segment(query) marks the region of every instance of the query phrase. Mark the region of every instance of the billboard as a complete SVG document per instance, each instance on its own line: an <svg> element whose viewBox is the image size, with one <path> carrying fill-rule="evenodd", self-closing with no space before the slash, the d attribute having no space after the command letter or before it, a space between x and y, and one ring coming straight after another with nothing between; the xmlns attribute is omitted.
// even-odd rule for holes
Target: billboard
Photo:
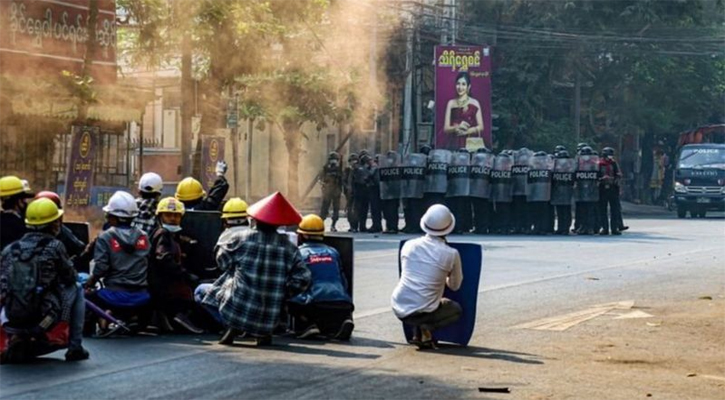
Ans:
<svg viewBox="0 0 725 400"><path fill-rule="evenodd" d="M0 0L0 72L28 77L46 76L58 77L64 69L79 75L82 70L86 48L86 44L89 39L88 15L89 0ZM115 0L98 0L98 16L95 28L97 45L90 73L98 83L114 83L116 78L116 19Z"/></svg>
<svg viewBox="0 0 725 400"><path fill-rule="evenodd" d="M97 143L100 132L100 128L96 127L82 126L73 126L72 131L71 148L71 152L67 169L65 189L65 201L64 203L66 208L84 208L89 206L93 203L91 191L93 184Z"/></svg>
<svg viewBox="0 0 725 400"><path fill-rule="evenodd" d="M225 146L225 138L222 136L211 136L201 135L202 145L202 185L207 192L213 185L217 178L215 170L217 162L224 160Z"/></svg>
<svg viewBox="0 0 725 400"><path fill-rule="evenodd" d="M434 51L435 61L435 148L455 150L465 147L472 151L484 145L490 149L492 142L491 127L491 56L489 47L477 46L436 46Z"/></svg>

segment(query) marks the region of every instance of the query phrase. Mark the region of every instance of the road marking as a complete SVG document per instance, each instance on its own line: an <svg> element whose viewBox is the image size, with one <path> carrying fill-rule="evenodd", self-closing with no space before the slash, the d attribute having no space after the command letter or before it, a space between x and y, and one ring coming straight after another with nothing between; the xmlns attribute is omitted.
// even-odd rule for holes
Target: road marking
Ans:
<svg viewBox="0 0 725 400"><path fill-rule="evenodd" d="M548 277L533 279L492 286L479 290L478 294L505 289L550 281L554 280L567 278L579 275L587 275L596 272L650 263L654 260L648 256L648 258L627 263L624 263L585 270L556 275ZM389 307L381 307L365 311L358 313L354 313L355 318L360 319L387 313L393 310ZM671 260L675 258L713 251L721 251L721 247L712 247L703 249L689 251L671 255L667 260Z"/></svg>
<svg viewBox="0 0 725 400"><path fill-rule="evenodd" d="M624 301L602 304L590 307L584 310L574 312L562 315L542 319L514 326L513 329L529 329L538 330L563 331L586 321L590 320L614 310L629 310L635 305L633 300Z"/></svg>

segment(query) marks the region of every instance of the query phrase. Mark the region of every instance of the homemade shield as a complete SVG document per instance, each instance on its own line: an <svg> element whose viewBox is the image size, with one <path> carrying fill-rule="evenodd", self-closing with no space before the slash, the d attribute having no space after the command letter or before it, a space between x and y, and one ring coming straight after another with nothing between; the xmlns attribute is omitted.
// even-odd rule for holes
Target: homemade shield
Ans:
<svg viewBox="0 0 725 400"><path fill-rule="evenodd" d="M203 279L211 279L215 278L221 274L216 264L214 253L214 248L223 229L221 218L221 213L217 211L187 211L184 215L182 222L181 240L182 250L186 252L187 256L184 262L186 268Z"/></svg>
<svg viewBox="0 0 725 400"><path fill-rule="evenodd" d="M325 235L324 238L323 243L336 249L340 255L343 273L348 283L348 293L351 299L353 298L354 259L354 241L352 237L336 236Z"/></svg>
<svg viewBox="0 0 725 400"><path fill-rule="evenodd" d="M463 280L460 288L455 292L446 287L443 296L458 303L462 308L461 318L453 324L433 332L434 339L443 342L448 342L467 346L471 338L475 325L477 301L480 277L483 261L483 249L481 245L468 243L447 243L459 252L462 264ZM411 340L414 334L414 327L403 324L404 333L407 341ZM398 261L399 277L402 271L401 250L406 241L401 241L399 246Z"/></svg>
<svg viewBox="0 0 725 400"><path fill-rule="evenodd" d="M63 224L70 229L73 234L81 241L86 244L90 243L89 242L90 234L90 227L89 223L79 222L63 222Z"/></svg>

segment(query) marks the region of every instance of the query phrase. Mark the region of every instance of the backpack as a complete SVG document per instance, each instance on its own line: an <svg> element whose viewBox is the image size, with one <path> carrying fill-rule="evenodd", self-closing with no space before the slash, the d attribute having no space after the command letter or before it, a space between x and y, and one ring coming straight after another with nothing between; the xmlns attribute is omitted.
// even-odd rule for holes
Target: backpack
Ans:
<svg viewBox="0 0 725 400"><path fill-rule="evenodd" d="M11 245L11 262L8 273L8 293L5 306L6 315L12 326L21 327L30 327L38 325L43 318L42 306L44 293L46 288L42 287L40 281L40 273L41 267L37 261L38 257L45 247L52 239L44 238L38 243L29 256L21 253L20 246L18 242Z"/></svg>

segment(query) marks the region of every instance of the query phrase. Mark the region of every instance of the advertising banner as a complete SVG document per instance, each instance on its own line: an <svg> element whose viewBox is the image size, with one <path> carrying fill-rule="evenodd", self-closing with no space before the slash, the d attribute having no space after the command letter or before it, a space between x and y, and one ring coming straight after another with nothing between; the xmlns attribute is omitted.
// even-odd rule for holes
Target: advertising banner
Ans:
<svg viewBox="0 0 725 400"><path fill-rule="evenodd" d="M100 134L100 127L77 126L73 126L72 130L71 147L71 151L67 169L65 191L65 200L64 204L67 209L88 207L93 203L91 190L93 186L97 141Z"/></svg>
<svg viewBox="0 0 725 400"><path fill-rule="evenodd" d="M484 145L490 149L492 144L491 127L491 56L490 47L474 46L436 46L435 51L435 147L439 149L457 150L463 148L474 151Z"/></svg>
<svg viewBox="0 0 725 400"><path fill-rule="evenodd" d="M224 160L225 138L221 136L209 136L201 135L202 145L202 185L207 192L213 185L217 177L215 171L217 162Z"/></svg>

